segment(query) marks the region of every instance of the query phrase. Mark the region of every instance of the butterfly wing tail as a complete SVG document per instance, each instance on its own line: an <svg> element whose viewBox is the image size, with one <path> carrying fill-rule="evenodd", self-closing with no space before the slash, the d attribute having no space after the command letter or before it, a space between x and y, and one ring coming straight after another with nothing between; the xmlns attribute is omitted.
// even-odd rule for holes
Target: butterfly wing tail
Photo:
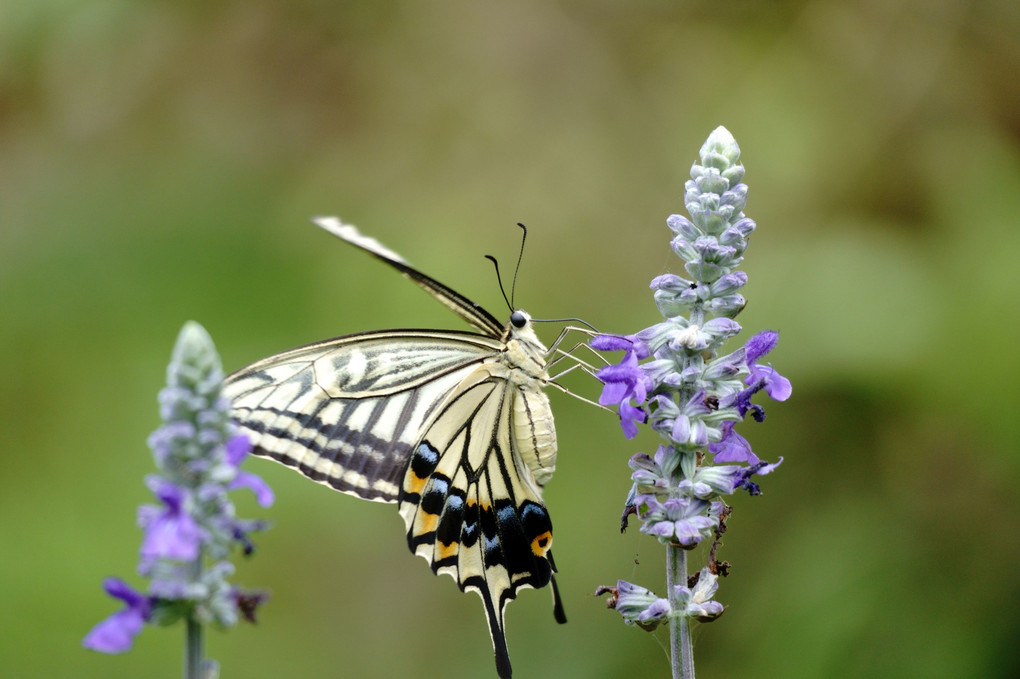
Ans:
<svg viewBox="0 0 1020 679"><path fill-rule="evenodd" d="M565 624L567 620L558 585L554 576L551 576L551 586L553 599L554 613L554 619L560 624ZM551 560L551 553L550 555L550 562Z"/></svg>
<svg viewBox="0 0 1020 679"><path fill-rule="evenodd" d="M502 679L508 679L513 675L505 637L504 617L505 603L497 610L490 593L483 587L477 587L476 590L482 598L493 644L496 668L498 676Z"/></svg>

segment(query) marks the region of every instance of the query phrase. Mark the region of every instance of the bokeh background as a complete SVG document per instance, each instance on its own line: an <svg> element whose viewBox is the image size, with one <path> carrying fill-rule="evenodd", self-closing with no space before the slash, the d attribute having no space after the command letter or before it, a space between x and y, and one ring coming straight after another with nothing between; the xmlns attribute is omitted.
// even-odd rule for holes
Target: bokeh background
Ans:
<svg viewBox="0 0 1020 679"><path fill-rule="evenodd" d="M137 586L135 507L149 498L141 480L152 468L145 437L158 423L155 399L176 332L188 318L202 322L215 338L228 370L301 343L369 328L463 326L398 275L309 225L312 214L340 214L502 317L503 303L486 252L513 266L522 220L531 228L515 296L538 317L579 316L605 330L632 332L658 319L646 282L681 265L667 247L666 215L682 210L682 185L706 135L722 123L740 142L757 230L746 260L748 308L739 319L747 330L781 329L773 364L794 381L794 397L745 433L763 458L786 458L759 498L737 497L722 556L734 565L717 598L731 606L721 621L697 629L696 656L701 677L1001 677L1018 675L1018 353L1020 169L1020 9L1014 0L905 0L764 2L582 1L342 3L324 0L8 0L0 6L0 461L0 672L6 677L179 677L182 630L146 629L129 655L110 657L80 649L81 636L117 606L100 591L102 577L118 574ZM242 512L276 522L237 579L274 592L258 626L209 635L208 650L233 677L494 677L482 606L408 554L395 510L345 497L270 462L251 462L279 496L269 511L239 496ZM625 442L612 418L554 392L561 449L557 476L547 488L569 625L554 624L547 591L525 591L508 610L509 645L517 677L659 677L668 675L665 637L624 626L591 591L620 577L662 590L663 554L651 539L616 529L632 452L655 449L652 437ZM598 385L578 375L570 387L592 398Z"/></svg>

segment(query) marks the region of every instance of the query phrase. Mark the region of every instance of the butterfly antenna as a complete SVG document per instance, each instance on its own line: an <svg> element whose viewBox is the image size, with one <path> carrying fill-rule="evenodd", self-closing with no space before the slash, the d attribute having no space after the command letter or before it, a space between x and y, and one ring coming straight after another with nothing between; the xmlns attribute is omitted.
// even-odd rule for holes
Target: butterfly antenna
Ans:
<svg viewBox="0 0 1020 679"><path fill-rule="evenodd" d="M514 309L513 304L516 282L520 266L523 256L524 249L527 233L527 228L523 223L519 222L517 224L523 231L520 251L513 278L512 284L510 301L511 303L511 309Z"/></svg>
<svg viewBox="0 0 1020 679"><path fill-rule="evenodd" d="M498 284L499 284L500 290L511 312L514 311L514 307L512 306L511 301L507 297L501 278L497 259L494 256L486 254L485 258L489 259L494 265L496 271Z"/></svg>

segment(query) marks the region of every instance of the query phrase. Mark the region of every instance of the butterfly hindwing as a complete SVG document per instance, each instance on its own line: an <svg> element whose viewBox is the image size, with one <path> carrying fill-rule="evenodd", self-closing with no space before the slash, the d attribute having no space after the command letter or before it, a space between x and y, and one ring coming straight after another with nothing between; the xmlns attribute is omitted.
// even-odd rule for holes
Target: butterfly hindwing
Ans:
<svg viewBox="0 0 1020 679"><path fill-rule="evenodd" d="M514 433L515 402L529 386L517 386L501 376L501 366L486 364L475 369L447 398L412 453L400 494L400 512L404 518L410 550L428 560L434 572L451 575L462 590L476 592L482 599L488 621L500 676L510 676L503 617L506 606L522 588L546 586L552 577L551 546L553 526L529 471L516 463L520 458Z"/></svg>

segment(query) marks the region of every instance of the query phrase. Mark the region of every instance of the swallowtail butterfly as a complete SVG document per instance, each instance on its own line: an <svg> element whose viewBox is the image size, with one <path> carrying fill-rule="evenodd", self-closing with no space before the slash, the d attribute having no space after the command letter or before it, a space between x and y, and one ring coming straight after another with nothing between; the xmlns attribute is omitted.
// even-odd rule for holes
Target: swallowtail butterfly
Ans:
<svg viewBox="0 0 1020 679"><path fill-rule="evenodd" d="M504 628L504 609L521 588L540 588L552 582L556 620L566 622L553 576L552 524L542 499L542 488L554 473L556 438L550 405L542 388L552 383L546 365L559 340L548 350L535 335L529 315L514 309L506 326L479 305L410 266L402 257L334 217L313 220L323 229L387 263L472 325L478 333L441 330L386 330L348 335L303 346L261 360L226 377L225 395L233 401L233 416L253 443L253 453L276 460L342 492L370 500L398 504L410 551L426 559L435 573L451 575L462 591L475 591L483 601L500 678L512 676Z"/></svg>

